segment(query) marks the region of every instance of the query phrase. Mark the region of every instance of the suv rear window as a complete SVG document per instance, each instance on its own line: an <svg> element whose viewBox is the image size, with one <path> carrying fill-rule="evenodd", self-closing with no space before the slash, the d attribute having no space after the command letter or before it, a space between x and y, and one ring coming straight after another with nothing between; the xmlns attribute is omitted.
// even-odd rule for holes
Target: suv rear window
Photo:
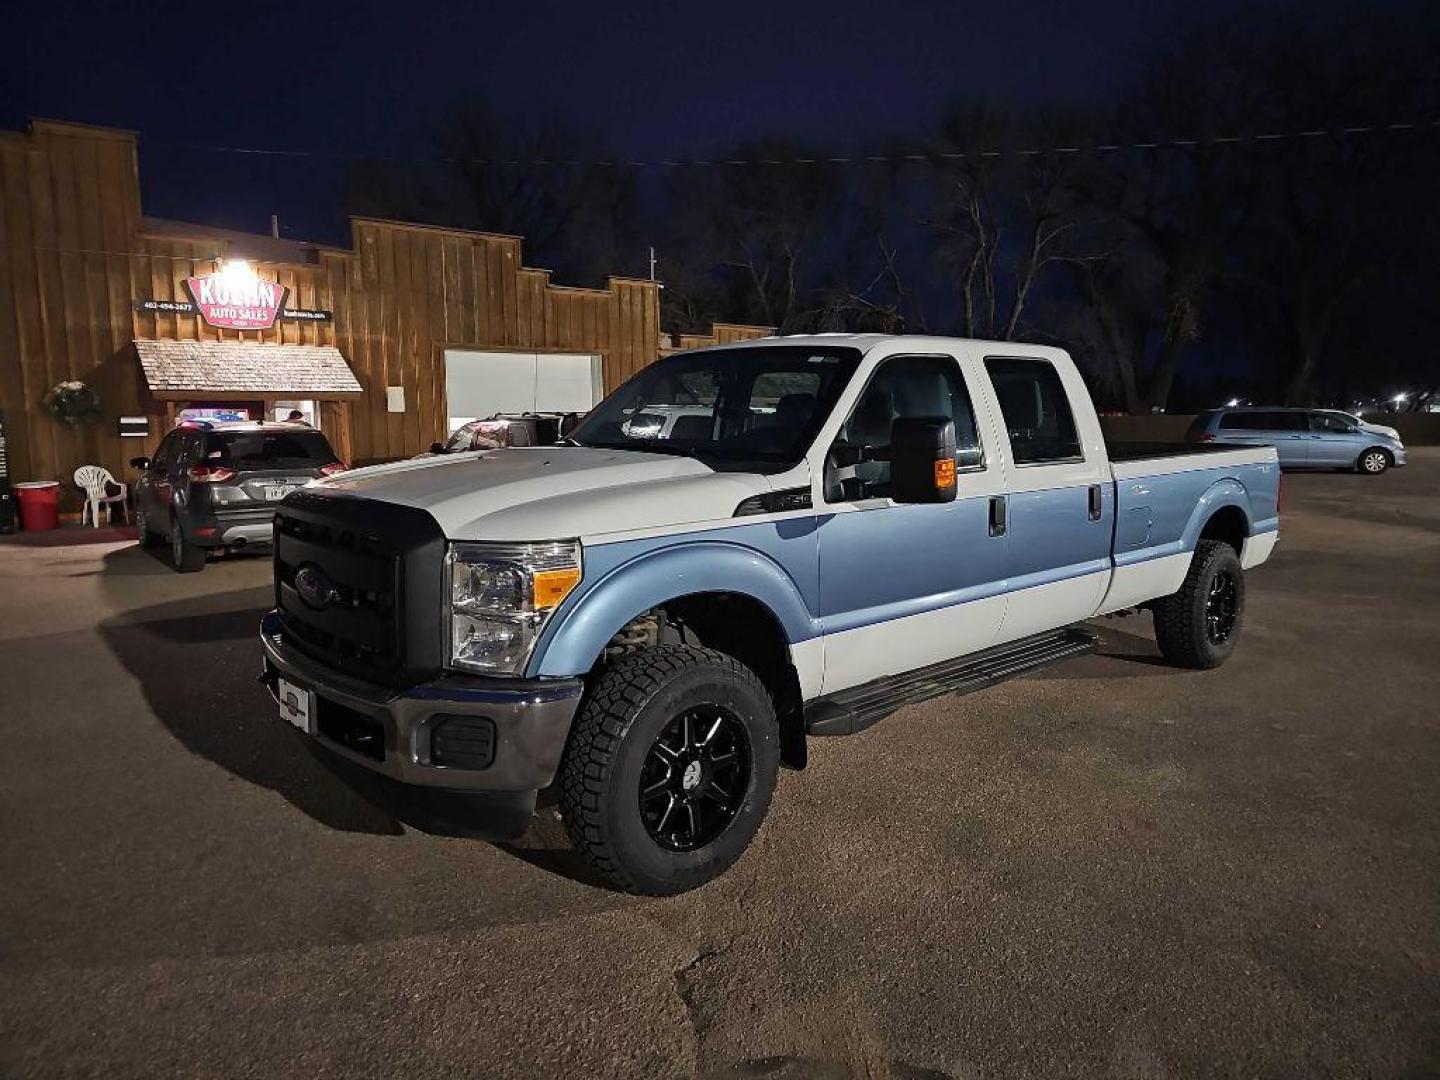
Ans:
<svg viewBox="0 0 1440 1080"><path fill-rule="evenodd" d="M318 467L336 461L337 457L322 433L316 431L277 432L273 431L215 431L205 435L204 460L209 464L217 464L240 471L273 468L291 468Z"/></svg>

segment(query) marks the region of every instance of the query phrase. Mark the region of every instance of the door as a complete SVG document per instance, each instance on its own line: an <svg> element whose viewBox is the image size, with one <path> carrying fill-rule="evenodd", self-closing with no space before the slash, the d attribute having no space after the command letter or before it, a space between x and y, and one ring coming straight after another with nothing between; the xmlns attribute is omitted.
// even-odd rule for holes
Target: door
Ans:
<svg viewBox="0 0 1440 1080"><path fill-rule="evenodd" d="M1337 414L1324 412L1308 413L1310 436L1308 443L1309 452L1307 464L1313 467L1349 468L1354 466L1365 446L1365 438L1353 422Z"/></svg>
<svg viewBox="0 0 1440 1080"><path fill-rule="evenodd" d="M899 417L948 417L954 421L957 438L957 498L951 503L901 505L889 499L889 464L881 459L843 466L834 451L826 468L818 537L820 567L819 614L825 641L824 694L982 649L994 643L1004 616L1005 530L991 530L992 498L1003 493L1002 470L987 450L972 403L971 386L955 356L927 354L888 356L875 370L841 429L837 447L843 452L861 447L882 454L890 445L892 425Z"/></svg>
<svg viewBox="0 0 1440 1080"><path fill-rule="evenodd" d="M149 523L149 527L154 533L169 529L171 487L170 469L176 456L180 434L172 431L163 438L151 460L150 465L137 483L136 500Z"/></svg>
<svg viewBox="0 0 1440 1080"><path fill-rule="evenodd" d="M1008 605L1000 640L1009 641L1086 619L1096 613L1110 581L1114 510L1113 485L1108 463L1099 448L1098 431L1082 441L1071 404L1071 396L1087 393L1072 369L1067 369L1075 385L1069 388L1053 361L1037 357L988 355L983 359L1008 443Z"/></svg>

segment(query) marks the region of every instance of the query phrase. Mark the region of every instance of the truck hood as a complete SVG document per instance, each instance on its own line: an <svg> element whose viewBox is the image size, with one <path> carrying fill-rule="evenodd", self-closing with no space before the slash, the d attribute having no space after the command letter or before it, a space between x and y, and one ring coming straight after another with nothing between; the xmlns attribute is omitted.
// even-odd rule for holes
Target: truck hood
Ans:
<svg viewBox="0 0 1440 1080"><path fill-rule="evenodd" d="M756 473L718 472L691 458L631 451L558 446L539 448L511 448L418 459L352 471L317 484L323 490L415 507L431 513L449 539L513 541L603 537L609 534L730 519L740 501L771 490L766 478Z"/></svg>

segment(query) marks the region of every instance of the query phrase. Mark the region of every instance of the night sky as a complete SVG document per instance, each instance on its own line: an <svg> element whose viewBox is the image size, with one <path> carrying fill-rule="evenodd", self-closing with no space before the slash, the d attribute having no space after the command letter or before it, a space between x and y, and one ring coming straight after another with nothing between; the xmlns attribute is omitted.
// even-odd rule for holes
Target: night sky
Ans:
<svg viewBox="0 0 1440 1080"><path fill-rule="evenodd" d="M952 95L980 96L1004 102L1100 100L1137 69L1148 52L1183 26L1197 6L1188 0L1096 0L975 4L946 0L850 4L805 2L454 4L251 2L240 4L30 3L7 28L13 44L0 80L0 123L17 130L32 116L120 126L140 131L143 196L147 214L265 232L271 212L279 214L287 236L335 241L347 238L337 191L348 157L248 157L197 149L210 145L429 156L428 131L438 108L458 97L480 98L525 117L559 116L621 153L643 158L704 155L747 135L789 135L841 150L881 135L920 136ZM1214 0L1203 6L1211 17L1239 4Z"/></svg>

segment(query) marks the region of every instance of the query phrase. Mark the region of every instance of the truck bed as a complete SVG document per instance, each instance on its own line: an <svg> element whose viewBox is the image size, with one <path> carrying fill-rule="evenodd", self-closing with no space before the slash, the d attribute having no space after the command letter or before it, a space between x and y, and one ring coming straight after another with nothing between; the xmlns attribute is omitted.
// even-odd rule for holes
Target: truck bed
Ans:
<svg viewBox="0 0 1440 1080"><path fill-rule="evenodd" d="M1127 463L1153 458L1167 458L1182 455L1221 452L1250 448L1234 444L1189 442L1113 442L1106 440L1107 450L1112 463Z"/></svg>

